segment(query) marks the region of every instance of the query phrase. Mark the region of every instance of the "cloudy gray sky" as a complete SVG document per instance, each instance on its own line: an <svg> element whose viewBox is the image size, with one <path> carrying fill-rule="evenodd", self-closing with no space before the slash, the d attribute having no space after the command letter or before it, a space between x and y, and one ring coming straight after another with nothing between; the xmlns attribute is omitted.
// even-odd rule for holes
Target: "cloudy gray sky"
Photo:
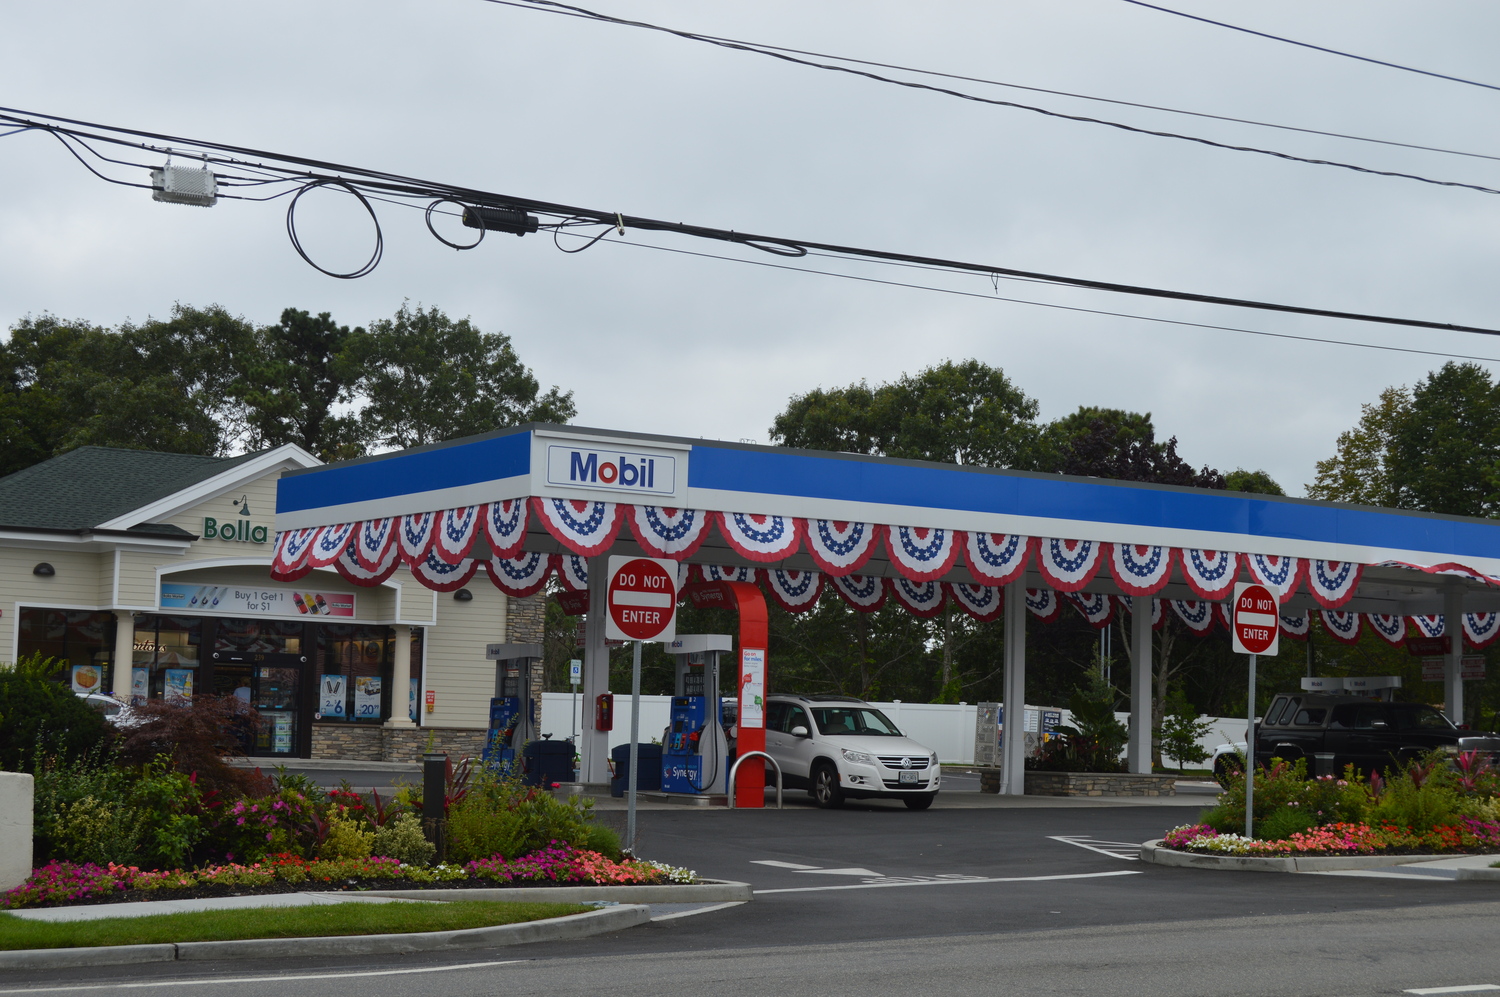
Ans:
<svg viewBox="0 0 1500 997"><path fill-rule="evenodd" d="M1500 197L1195 146L912 91L653 34L470 0L127 4L58 0L0 11L0 105L315 157L530 197L681 221L1117 281L1486 326L1500 325L1500 283L1492 278ZM0 323L44 312L106 324L168 314L174 302L221 305L260 323L295 305L355 324L390 315L405 298L507 333L541 380L574 390L582 425L758 442L790 395L818 386L885 380L947 358L975 357L1004 368L1051 419L1086 403L1149 411L1190 462L1266 469L1294 494L1383 386L1417 381L1441 359L1210 331L904 288L602 243L576 257L560 254L546 237L491 235L477 251L457 254L427 235L420 210L380 205L386 257L374 274L356 282L327 279L302 262L287 243L282 202L183 208L95 180L50 137L35 133L0 139ZM1048 88L1496 155L1499 93L1301 50L1110 0L694 3L592 0L583 6L692 30ZM1253 5L1174 0L1168 6L1402 63L1499 84L1500 6L1479 3L1267 0ZM1268 331L1500 357L1500 345L1482 337L1309 319L809 258L800 262L664 236L627 233L626 240L998 296ZM973 93L1309 156L1500 187L1500 163L1272 131L966 83ZM298 219L310 252L333 269L356 267L370 252L370 223L346 197L310 194Z"/></svg>

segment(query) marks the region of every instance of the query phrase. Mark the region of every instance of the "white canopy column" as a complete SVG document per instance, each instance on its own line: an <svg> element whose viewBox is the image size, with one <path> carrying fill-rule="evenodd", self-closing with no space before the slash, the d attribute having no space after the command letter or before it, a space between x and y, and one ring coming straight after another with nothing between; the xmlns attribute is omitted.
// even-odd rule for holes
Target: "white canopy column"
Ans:
<svg viewBox="0 0 1500 997"><path fill-rule="evenodd" d="M1464 723L1464 692L1462 674L1462 660L1464 645L1463 631L1464 587L1457 585L1445 589L1445 635L1450 636L1449 649L1444 658L1444 670L1445 714L1456 725Z"/></svg>
<svg viewBox="0 0 1500 997"><path fill-rule="evenodd" d="M580 781L589 784L603 784L609 782L609 732L595 730L595 704L597 696L609 692L609 658L605 635L605 626L608 574L607 557L601 556L588 559L589 609L586 616L583 684L578 751L580 755Z"/></svg>
<svg viewBox="0 0 1500 997"><path fill-rule="evenodd" d="M1129 736L1127 751L1127 767L1130 772L1149 774L1152 770L1152 629L1153 607L1150 597L1136 597L1133 602L1131 686Z"/></svg>
<svg viewBox="0 0 1500 997"><path fill-rule="evenodd" d="M1005 586L1003 639L1004 643L1003 695L1004 723L1001 739L1001 775L999 793L1003 795L1024 795L1025 721L1024 705L1025 693L1025 633L1027 616L1025 582L1023 577Z"/></svg>
<svg viewBox="0 0 1500 997"><path fill-rule="evenodd" d="M119 701L128 703L131 699L132 685L134 629L133 615L130 611L114 610L116 626L113 656L111 695Z"/></svg>
<svg viewBox="0 0 1500 997"><path fill-rule="evenodd" d="M390 716L385 723L385 727L408 728L415 726L410 717L410 708L408 704L410 699L411 659L411 627L407 625L395 625L393 629L392 682L390 697Z"/></svg>

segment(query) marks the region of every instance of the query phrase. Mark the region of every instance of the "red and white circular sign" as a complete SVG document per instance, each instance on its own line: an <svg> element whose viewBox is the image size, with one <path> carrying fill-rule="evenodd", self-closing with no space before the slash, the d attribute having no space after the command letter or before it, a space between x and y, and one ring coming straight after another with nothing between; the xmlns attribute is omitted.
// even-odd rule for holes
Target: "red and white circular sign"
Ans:
<svg viewBox="0 0 1500 997"><path fill-rule="evenodd" d="M1232 627L1235 650L1240 653L1257 654L1265 653L1276 646L1279 633L1278 599L1267 587L1256 584L1240 584L1236 590L1233 608Z"/></svg>
<svg viewBox="0 0 1500 997"><path fill-rule="evenodd" d="M654 560L645 558L619 558L620 564L613 564L607 591L607 600L610 626L606 630L616 630L622 639L649 641L675 636L675 611L677 599L675 577Z"/></svg>

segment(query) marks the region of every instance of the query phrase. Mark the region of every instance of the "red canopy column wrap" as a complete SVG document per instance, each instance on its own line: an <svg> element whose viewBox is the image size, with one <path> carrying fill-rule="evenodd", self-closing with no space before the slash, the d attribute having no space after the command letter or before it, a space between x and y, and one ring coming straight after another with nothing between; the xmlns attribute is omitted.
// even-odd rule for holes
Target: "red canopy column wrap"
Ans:
<svg viewBox="0 0 1500 997"><path fill-rule="evenodd" d="M685 592L696 607L719 606L737 609L740 622L737 677L738 702L736 756L741 758L749 751L765 751L765 697L767 685L768 613L764 595L753 582L725 581L708 581L690 585ZM733 786L727 791L735 793L735 807L764 807L765 765L758 759L740 767Z"/></svg>

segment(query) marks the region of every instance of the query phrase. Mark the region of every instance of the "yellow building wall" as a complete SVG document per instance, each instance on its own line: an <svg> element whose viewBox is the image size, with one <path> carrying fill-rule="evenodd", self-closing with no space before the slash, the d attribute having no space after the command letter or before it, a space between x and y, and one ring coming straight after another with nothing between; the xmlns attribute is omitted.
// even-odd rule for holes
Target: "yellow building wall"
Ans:
<svg viewBox="0 0 1500 997"><path fill-rule="evenodd" d="M421 722L424 726L484 728L488 726L490 698L495 694L496 663L485 659L486 644L505 642L506 626L506 599L481 569L467 587L473 595L473 601L460 602L453 599L452 593L437 593L437 624L426 631L426 689L437 693L436 709L428 714L423 703ZM418 585L408 577L408 584Z"/></svg>
<svg viewBox="0 0 1500 997"><path fill-rule="evenodd" d="M98 576L103 555L97 553L6 547L0 549L0 660L11 661L16 655L16 624L21 606L98 608L103 604L99 601ZM52 577L40 577L32 573L36 565L43 562L51 564L56 572Z"/></svg>

